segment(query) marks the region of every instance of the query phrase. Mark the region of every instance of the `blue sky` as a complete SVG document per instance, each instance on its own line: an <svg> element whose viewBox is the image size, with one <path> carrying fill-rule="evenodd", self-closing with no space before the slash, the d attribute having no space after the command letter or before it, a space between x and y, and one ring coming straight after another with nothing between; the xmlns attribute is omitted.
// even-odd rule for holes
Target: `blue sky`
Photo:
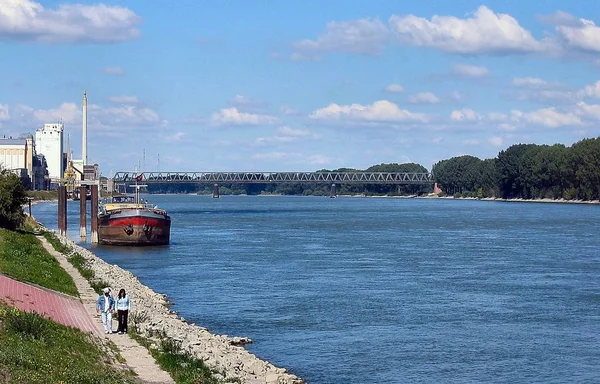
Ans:
<svg viewBox="0 0 600 384"><path fill-rule="evenodd" d="M501 1L318 1L155 1L139 0L95 2L0 0L0 135L17 136L61 119L70 135L73 158L81 157L81 100L84 89L88 94L88 158L99 164L104 175L144 165L145 171L307 171L345 167L362 169L378 163L417 162L429 169L438 160L466 154L488 159L514 143L571 144L581 139L600 136L600 4L583 0L531 2Z"/></svg>

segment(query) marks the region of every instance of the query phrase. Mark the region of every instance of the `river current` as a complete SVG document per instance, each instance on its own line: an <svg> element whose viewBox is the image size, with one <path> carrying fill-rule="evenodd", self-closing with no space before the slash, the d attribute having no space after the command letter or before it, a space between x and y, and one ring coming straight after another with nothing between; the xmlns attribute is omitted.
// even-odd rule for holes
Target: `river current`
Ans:
<svg viewBox="0 0 600 384"><path fill-rule="evenodd" d="M147 198L168 211L172 218L171 245L167 247L131 248L84 245L108 262L129 270L156 292L167 294L181 316L215 333L249 337L255 341L246 349L312 383L600 383L600 205L517 203L443 199L345 198L262 196L234 196L152 195ZM32 214L49 228L56 228L57 203L34 204ZM78 202L69 202L68 233L73 240L79 241Z"/></svg>

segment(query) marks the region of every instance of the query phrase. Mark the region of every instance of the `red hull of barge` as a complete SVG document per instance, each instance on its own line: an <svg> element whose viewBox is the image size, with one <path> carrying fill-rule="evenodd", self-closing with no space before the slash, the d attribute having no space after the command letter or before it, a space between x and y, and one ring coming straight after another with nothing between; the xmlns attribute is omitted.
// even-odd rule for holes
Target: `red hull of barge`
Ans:
<svg viewBox="0 0 600 384"><path fill-rule="evenodd" d="M170 228L171 222L170 217L165 214L162 215L151 211L143 210L131 210L130 212L124 211L99 216L98 225L98 239L100 244L111 245L142 246L168 245L170 241Z"/></svg>

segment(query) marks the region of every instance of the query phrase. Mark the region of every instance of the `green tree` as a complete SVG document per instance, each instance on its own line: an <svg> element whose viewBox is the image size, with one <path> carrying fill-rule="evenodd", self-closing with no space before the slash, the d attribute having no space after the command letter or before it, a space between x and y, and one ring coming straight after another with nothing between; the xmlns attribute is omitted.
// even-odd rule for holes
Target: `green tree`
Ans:
<svg viewBox="0 0 600 384"><path fill-rule="evenodd" d="M3 168L0 172L0 227L12 230L15 230L23 225L25 217L22 207L27 201L26 193L21 179L13 173Z"/></svg>

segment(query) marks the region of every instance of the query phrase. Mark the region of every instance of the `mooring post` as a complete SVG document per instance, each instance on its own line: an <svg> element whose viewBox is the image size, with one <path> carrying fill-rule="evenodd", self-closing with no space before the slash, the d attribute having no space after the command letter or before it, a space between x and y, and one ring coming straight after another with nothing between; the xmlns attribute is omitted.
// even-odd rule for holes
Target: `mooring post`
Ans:
<svg viewBox="0 0 600 384"><path fill-rule="evenodd" d="M80 188L80 236L83 240L87 236L86 229L86 211L87 203L86 199L87 189L85 185L81 185Z"/></svg>
<svg viewBox="0 0 600 384"><path fill-rule="evenodd" d="M57 215L58 223L57 221L58 227L58 231L60 235L62 232L62 216L63 214L62 199L61 195L62 191L60 187L59 187L57 191L58 197L58 208Z"/></svg>
<svg viewBox="0 0 600 384"><path fill-rule="evenodd" d="M331 192L330 197L332 197L332 198L337 196L336 188L336 184L334 182L331 186Z"/></svg>
<svg viewBox="0 0 600 384"><path fill-rule="evenodd" d="M213 189L213 198L218 198L220 197L219 188L219 184L215 183Z"/></svg>
<svg viewBox="0 0 600 384"><path fill-rule="evenodd" d="M91 243L96 244L98 243L98 185L96 184L91 185Z"/></svg>
<svg viewBox="0 0 600 384"><path fill-rule="evenodd" d="M67 199L66 186L59 186L59 236L67 236L67 228L68 224L67 219Z"/></svg>

